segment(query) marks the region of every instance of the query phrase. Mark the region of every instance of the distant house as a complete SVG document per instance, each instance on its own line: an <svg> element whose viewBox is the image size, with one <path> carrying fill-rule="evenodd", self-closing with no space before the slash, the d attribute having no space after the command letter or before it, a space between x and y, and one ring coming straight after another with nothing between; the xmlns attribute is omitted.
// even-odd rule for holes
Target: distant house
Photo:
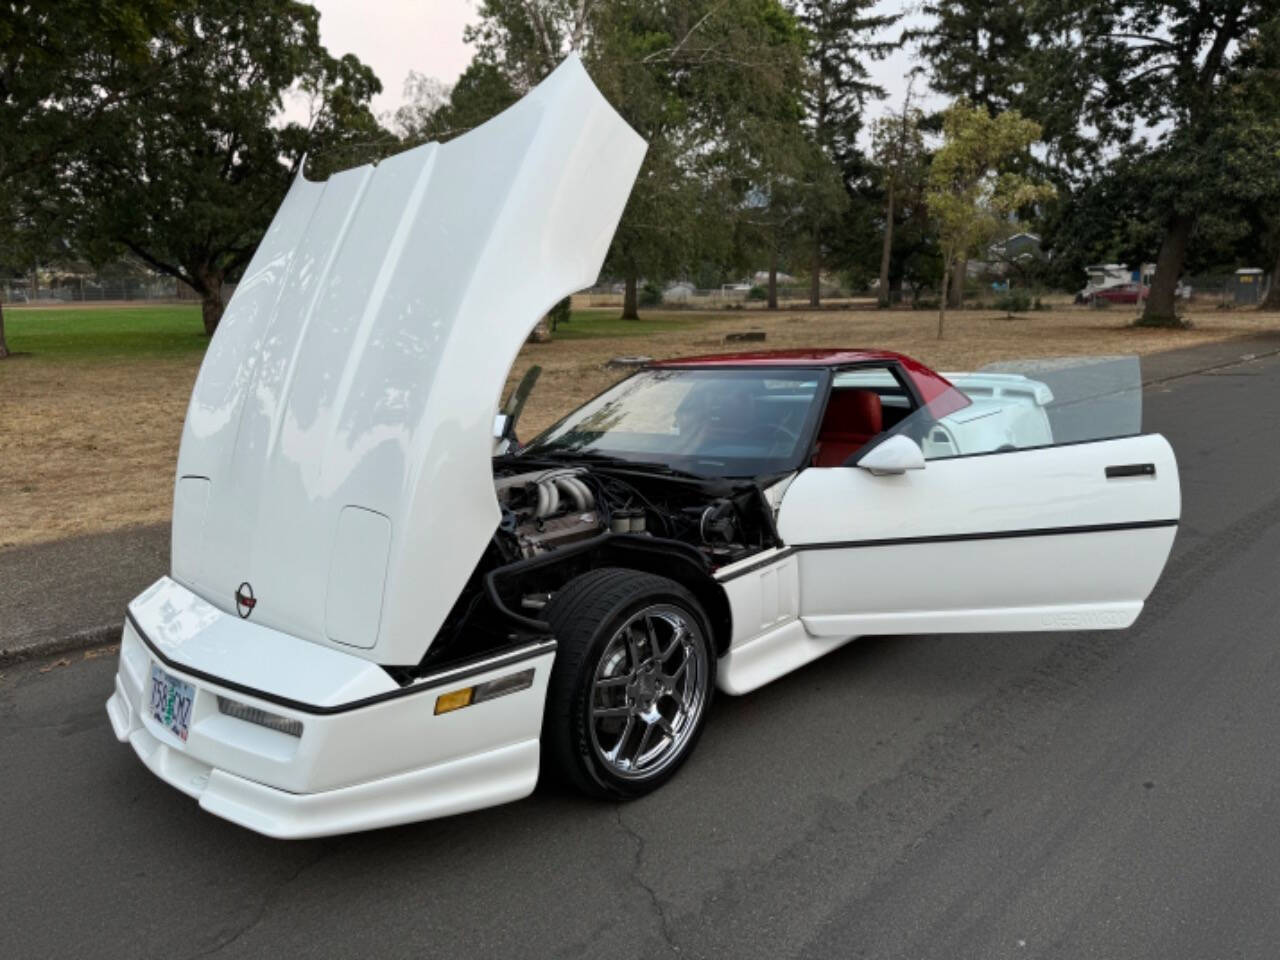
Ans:
<svg viewBox="0 0 1280 960"><path fill-rule="evenodd" d="M969 277L991 276L1004 277L1008 272L1010 266L1028 264L1032 262L1048 260L1048 256L1041 244L1041 239L1038 235L1027 232L1019 232L989 245L987 249L987 256L984 260L973 259L968 261L966 271Z"/></svg>
<svg viewBox="0 0 1280 960"><path fill-rule="evenodd" d="M1019 232L992 246L992 259L1005 262L1019 262L1029 260L1047 260L1047 255L1042 246L1040 236L1027 232Z"/></svg>

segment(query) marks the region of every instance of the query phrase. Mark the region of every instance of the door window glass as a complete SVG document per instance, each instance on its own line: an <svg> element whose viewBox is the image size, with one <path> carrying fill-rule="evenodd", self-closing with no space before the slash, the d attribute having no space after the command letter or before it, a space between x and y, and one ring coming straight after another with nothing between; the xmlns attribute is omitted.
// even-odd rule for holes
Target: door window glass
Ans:
<svg viewBox="0 0 1280 960"><path fill-rule="evenodd" d="M920 445L926 459L988 454L1133 436L1141 432L1142 394L1139 358L1130 356L1043 358L992 364L974 372L942 373L970 402L942 416L936 416L926 407L915 411L887 431L911 437Z"/></svg>

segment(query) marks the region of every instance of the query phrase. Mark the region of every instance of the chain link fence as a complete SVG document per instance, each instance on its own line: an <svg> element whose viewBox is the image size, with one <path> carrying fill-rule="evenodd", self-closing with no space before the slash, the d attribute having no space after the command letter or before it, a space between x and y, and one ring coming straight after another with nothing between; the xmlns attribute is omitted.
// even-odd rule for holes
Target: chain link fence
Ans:
<svg viewBox="0 0 1280 960"><path fill-rule="evenodd" d="M660 288L656 285L641 283L638 295L640 306L680 309L731 309L767 300L767 288L765 284L728 284L714 288L700 288L687 283L670 284ZM621 306L626 292L622 283L607 283L595 286L574 295L573 305L576 309ZM810 293L808 284L780 284L776 287L779 303L791 307L799 307L808 305ZM849 291L824 282L821 286L822 302L848 300L856 296Z"/></svg>
<svg viewBox="0 0 1280 960"><path fill-rule="evenodd" d="M199 303L201 298L190 286L174 278L154 275L145 277L109 278L90 276L64 277L37 283L31 276L0 278L0 302L10 305L50 305L85 303L134 302L182 302ZM223 303L228 302L235 288L235 284L223 284Z"/></svg>

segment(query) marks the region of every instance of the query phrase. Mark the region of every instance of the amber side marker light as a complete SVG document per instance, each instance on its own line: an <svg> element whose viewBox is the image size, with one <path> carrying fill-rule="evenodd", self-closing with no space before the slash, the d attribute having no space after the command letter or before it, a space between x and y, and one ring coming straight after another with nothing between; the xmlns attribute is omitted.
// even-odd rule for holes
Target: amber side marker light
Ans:
<svg viewBox="0 0 1280 960"><path fill-rule="evenodd" d="M438 696L434 711L436 716L527 689L532 685L535 670L530 668L525 670L494 679L477 685L447 692Z"/></svg>

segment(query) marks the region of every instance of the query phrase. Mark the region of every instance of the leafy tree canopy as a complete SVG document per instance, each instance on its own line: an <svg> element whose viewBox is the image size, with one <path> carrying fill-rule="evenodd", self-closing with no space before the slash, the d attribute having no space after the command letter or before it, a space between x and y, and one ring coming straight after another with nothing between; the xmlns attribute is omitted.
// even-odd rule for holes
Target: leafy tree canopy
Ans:
<svg viewBox="0 0 1280 960"><path fill-rule="evenodd" d="M77 232L86 250L102 259L124 248L152 266L191 285L202 296L205 331L212 334L222 313L221 286L246 265L304 156L309 154L313 177L368 160L392 144L367 108L370 97L381 89L372 71L353 56L332 57L319 42L317 10L296 0L266 0L250 5L234 0L205 0L177 8L149 45L153 59L133 77L146 91L109 111L78 152L68 175L75 192ZM310 102L308 123L279 122L285 94L295 90Z"/></svg>
<svg viewBox="0 0 1280 960"><path fill-rule="evenodd" d="M943 291L948 288L949 272L956 260L973 252L999 234L1015 214L1053 196L1052 187L1008 169L1012 162L1021 157L1040 136L1041 127L1012 110L991 116L986 109L962 100L953 105L944 115L944 141L930 165L926 198L930 211L937 221L944 262ZM944 336L945 296L940 307L938 337Z"/></svg>

